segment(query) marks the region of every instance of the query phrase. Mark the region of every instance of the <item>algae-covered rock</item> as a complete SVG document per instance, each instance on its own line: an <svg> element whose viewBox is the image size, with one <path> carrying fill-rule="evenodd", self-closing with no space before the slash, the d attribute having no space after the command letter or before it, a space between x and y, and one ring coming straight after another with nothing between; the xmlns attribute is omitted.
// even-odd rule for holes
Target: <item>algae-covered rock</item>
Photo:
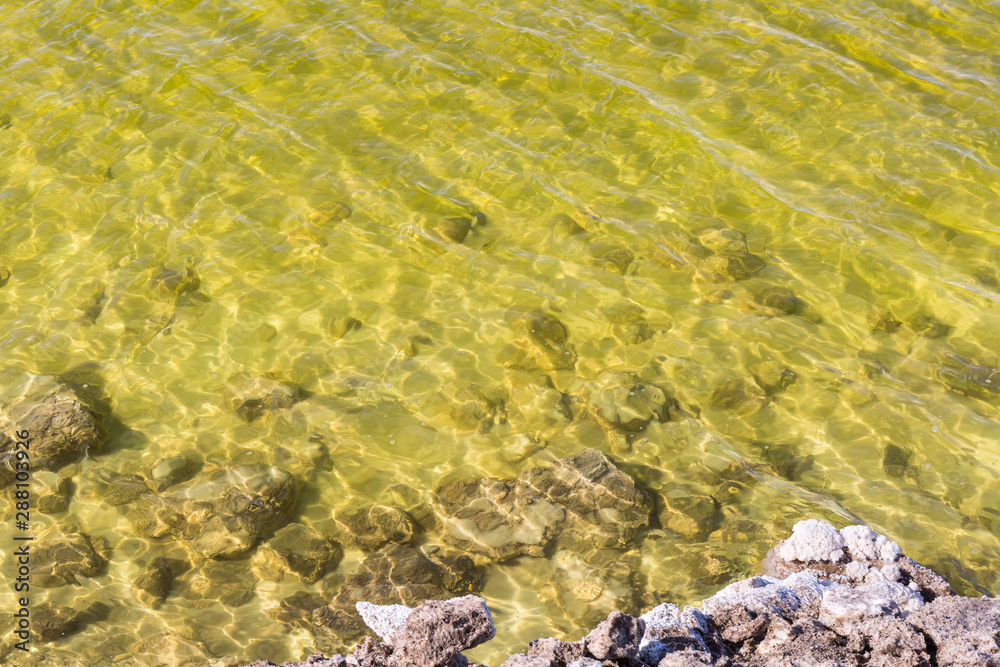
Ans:
<svg viewBox="0 0 1000 667"><path fill-rule="evenodd" d="M510 389L508 393L509 401L506 406L509 420L515 423L515 428L526 431L534 440L538 441L550 436L557 430L568 425L573 419L570 397L556 388L550 377L542 373L522 371L511 371L509 377Z"/></svg>
<svg viewBox="0 0 1000 667"><path fill-rule="evenodd" d="M61 384L42 397L25 397L7 406L0 414L0 484L10 483L14 478L17 458L16 443L22 440L17 433L28 433L31 471L55 470L86 455L98 453L109 437L103 425L103 419L80 398L69 385Z"/></svg>
<svg viewBox="0 0 1000 667"><path fill-rule="evenodd" d="M760 306L764 313L768 315L785 315L794 313L799 302L794 293L788 288L781 286L768 286L752 292L753 301Z"/></svg>
<svg viewBox="0 0 1000 667"><path fill-rule="evenodd" d="M426 398L427 411L448 417L443 423L460 431L475 431L481 434L488 433L496 426L507 422L506 398L504 391L495 387L485 387L472 382L456 381L447 383L440 391Z"/></svg>
<svg viewBox="0 0 1000 667"><path fill-rule="evenodd" d="M298 591L280 601L278 607L269 609L266 613L277 622L296 628L312 629L312 614L318 608L326 606L327 602L323 595L305 591Z"/></svg>
<svg viewBox="0 0 1000 667"><path fill-rule="evenodd" d="M249 423L270 412L288 409L305 398L305 394L298 385L283 381L272 375L253 375L241 373L232 377L227 384L227 402L239 418Z"/></svg>
<svg viewBox="0 0 1000 667"><path fill-rule="evenodd" d="M546 546L559 531L566 511L544 498L526 495L518 481L487 478L467 478L442 485L435 490L435 498L441 510L445 540L467 551L486 554L498 563L520 555L543 556Z"/></svg>
<svg viewBox="0 0 1000 667"><path fill-rule="evenodd" d="M599 268L616 272L621 275L625 275L630 265L634 262L635 256L629 249L611 244L598 243L594 245L592 249L592 263Z"/></svg>
<svg viewBox="0 0 1000 667"><path fill-rule="evenodd" d="M511 327L514 333L513 343L506 346L498 353L498 361L509 368L533 371L569 370L575 366L577 355L574 347L568 343L568 331L564 324L556 318L539 310L529 310L521 308L512 308L504 313L504 319Z"/></svg>
<svg viewBox="0 0 1000 667"><path fill-rule="evenodd" d="M446 541L468 551L482 553L499 562L520 555L541 556L550 542L558 536L571 544L585 544L596 547L622 548L633 538L638 528L648 523L653 504L650 497L598 450L588 449L565 459L555 461L553 467L528 469L518 479L468 478L443 484L433 493L444 525L443 537Z"/></svg>
<svg viewBox="0 0 1000 667"><path fill-rule="evenodd" d="M8 283L10 279L12 274L9 268L5 266L0 265L0 287L4 286Z"/></svg>
<svg viewBox="0 0 1000 667"><path fill-rule="evenodd" d="M326 573L335 569L344 555L340 544L301 524L295 523L286 526L277 531L271 539L258 547L253 561L256 574L263 579L282 581L293 575L307 583L314 583L322 578Z"/></svg>
<svg viewBox="0 0 1000 667"><path fill-rule="evenodd" d="M603 373L595 380L586 384L582 393L584 408L605 427L627 433L635 433L641 431L652 421L667 422L680 411L678 402L657 386L641 381L635 373L607 371Z"/></svg>
<svg viewBox="0 0 1000 667"><path fill-rule="evenodd" d="M60 526L53 526L39 536L30 548L31 558L31 584L46 588L78 583L77 576L92 577L98 574L105 566L107 559L102 541L93 539L85 534L62 530Z"/></svg>
<svg viewBox="0 0 1000 667"><path fill-rule="evenodd" d="M917 333L922 336L928 338L939 338L947 336L951 333L953 327L941 322L933 315L923 312L918 312L908 318L906 324Z"/></svg>
<svg viewBox="0 0 1000 667"><path fill-rule="evenodd" d="M245 563L221 563L213 561L207 561L185 578L187 584L180 592L180 596L187 604L197 608L203 608L219 603L228 607L239 607L248 603L256 597L257 578Z"/></svg>
<svg viewBox="0 0 1000 667"><path fill-rule="evenodd" d="M94 324L103 311L106 300L106 293L105 286L99 282L95 282L88 287L87 291L89 294L77 308L78 315L77 316L78 321Z"/></svg>
<svg viewBox="0 0 1000 667"><path fill-rule="evenodd" d="M390 543L401 545L408 545L412 542L414 534L414 525L412 520L404 511L394 507L375 504L361 507L343 509L335 512L335 518L338 524L350 537L351 541L365 552L375 551Z"/></svg>
<svg viewBox="0 0 1000 667"><path fill-rule="evenodd" d="M364 601L379 605L401 604L413 607L426 600L449 599L456 592L476 592L481 585L478 578L474 581L456 581L448 570L415 549L389 543L384 549L367 557L355 574L349 575L337 589L337 593L329 604L315 609L312 614L312 626L315 632L340 646L349 646L364 635L366 628L355 607L356 602ZM466 568L475 572L475 567L467 556L458 556L454 560L468 561Z"/></svg>
<svg viewBox="0 0 1000 667"><path fill-rule="evenodd" d="M197 554L208 558L227 559L243 555L288 522L297 500L297 490L294 478L286 472L275 467L242 465L200 474L187 482L171 488L159 498L154 498L138 525L140 532L151 537L175 536Z"/></svg>

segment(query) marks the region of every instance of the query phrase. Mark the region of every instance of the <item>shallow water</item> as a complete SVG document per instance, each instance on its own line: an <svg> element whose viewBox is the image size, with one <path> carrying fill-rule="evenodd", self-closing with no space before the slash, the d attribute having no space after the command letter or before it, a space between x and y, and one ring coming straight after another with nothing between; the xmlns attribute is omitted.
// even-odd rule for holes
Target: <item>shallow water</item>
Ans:
<svg viewBox="0 0 1000 667"><path fill-rule="evenodd" d="M181 651L146 651L134 640L168 633L240 661L301 659L315 647L310 632L281 625L266 614L295 591L328 592L365 557L348 543L337 573L316 584L261 581L240 561L228 566L196 562L158 610L144 608L130 589L141 564L157 546L134 531L134 505L105 506L100 473L144 473L164 455L192 451L212 466L261 462L287 468L303 485L296 520L326 531L333 512L372 502L415 508L443 481L471 475L506 477L593 446L602 450L655 493L714 497L721 518L709 535L653 527L640 533L627 555L632 590L614 590L586 554L561 552L497 564L478 556L499 636L468 656L492 665L539 635L577 637L585 630L576 603L596 590L645 608L660 600L691 604L756 569L768 548L803 518L865 523L900 543L906 554L944 574L962 594L1000 593L1000 427L998 172L1000 168L1000 9L986 2L798 2L444 2L255 2L239 3L8 3L0 34L0 263L13 274L0 291L0 398L13 399L38 375L65 374L109 401L111 439L102 452L62 470L76 485L66 512L33 516L35 531L62 521L103 540L112 557L101 575L40 592L33 600L95 610L83 629L40 650L63 664L169 664ZM541 370L570 401L587 399L604 372L631 372L674 395L686 415L625 436L578 411L573 419L496 420L491 429L454 413L471 382L525 414L517 349L527 334L509 312L539 309L563 322L578 359ZM276 374L310 394L294 407L245 423L233 412L226 383L238 373ZM205 591L206 570L230 566L252 599L228 606ZM201 279L196 291L156 293L158 271L189 268ZM441 219L464 217L474 224L460 244L440 234ZM794 384L763 391L753 376L794 372ZM317 445L328 448L330 470L310 458ZM3 588L0 609L13 608L13 591ZM418 543L441 542L431 530Z"/></svg>

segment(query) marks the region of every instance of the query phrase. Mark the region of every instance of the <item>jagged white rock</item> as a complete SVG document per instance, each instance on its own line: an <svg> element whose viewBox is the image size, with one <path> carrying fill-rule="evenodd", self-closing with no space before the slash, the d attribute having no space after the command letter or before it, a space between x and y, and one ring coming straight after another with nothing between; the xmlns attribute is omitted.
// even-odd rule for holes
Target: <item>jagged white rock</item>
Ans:
<svg viewBox="0 0 1000 667"><path fill-rule="evenodd" d="M387 645L397 647L402 640L407 620L414 609L403 605L377 605L367 602L358 602L355 606L364 623L374 632L382 638Z"/></svg>
<svg viewBox="0 0 1000 667"><path fill-rule="evenodd" d="M815 519L810 519L797 523L793 528L793 534L779 545L778 550L780 557L788 561L809 562L839 562L844 554L845 540L831 524Z"/></svg>
<svg viewBox="0 0 1000 667"><path fill-rule="evenodd" d="M884 561L893 562L902 552L901 547L883 536L875 533L866 526L857 525L845 527L839 531L848 552L855 561Z"/></svg>

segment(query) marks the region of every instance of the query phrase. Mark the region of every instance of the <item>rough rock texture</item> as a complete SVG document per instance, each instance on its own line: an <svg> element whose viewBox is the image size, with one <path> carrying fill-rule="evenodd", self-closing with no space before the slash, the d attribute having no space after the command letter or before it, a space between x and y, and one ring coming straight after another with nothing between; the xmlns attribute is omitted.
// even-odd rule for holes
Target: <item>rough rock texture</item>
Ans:
<svg viewBox="0 0 1000 667"><path fill-rule="evenodd" d="M412 542L414 534L413 521L404 511L394 507L379 505L370 505L362 507L340 510L335 513L335 520L347 533L352 541L365 552L373 552L390 543L406 546Z"/></svg>
<svg viewBox="0 0 1000 667"><path fill-rule="evenodd" d="M622 613L618 611L614 611L584 638L584 644L587 652L593 657L601 660L610 659L633 658L638 654L640 641L644 635L646 625L644 621Z"/></svg>
<svg viewBox="0 0 1000 667"><path fill-rule="evenodd" d="M406 620L401 642L394 646L394 661L402 665L416 665L420 667L445 667L460 651L477 646L493 638L495 631L490 613L484 599L470 595L445 601L427 601L416 607Z"/></svg>
<svg viewBox="0 0 1000 667"><path fill-rule="evenodd" d="M61 384L40 398L27 397L8 406L0 412L0 486L8 484L14 480L16 453L17 433L27 431L30 435L30 465L32 471L55 470L84 456L99 453L108 436L100 416L91 409L74 391L69 385Z"/></svg>
<svg viewBox="0 0 1000 667"><path fill-rule="evenodd" d="M327 638L334 645L343 646L362 637L365 629L356 609L356 603L364 601L380 605L416 605L424 601L448 598L457 593L466 593L481 590L481 573L468 556L438 553L428 554L411 548L390 544L382 550L367 557L356 573L348 576L338 588L333 600L312 610L309 619L309 625L318 636Z"/></svg>
<svg viewBox="0 0 1000 667"><path fill-rule="evenodd" d="M508 657L504 667L804 667L808 666L847 667L859 665L886 667L1000 667L1000 599L958 597L940 577L904 556L898 545L860 525L838 530L823 522L813 520L797 523L791 536L769 554L768 568L784 577L758 576L734 583L703 602L700 610L664 603L636 618L615 610L582 640L573 642L548 637L531 642L525 653ZM371 627L392 643L380 644L369 637L348 656L315 656L302 663L286 663L286 667L333 665L342 667L463 667L468 663L458 652L493 637L493 625L482 598L468 596L399 610L362 603L357 606ZM273 667L272 663L259 662L247 667Z"/></svg>
<svg viewBox="0 0 1000 667"><path fill-rule="evenodd" d="M467 551L484 554L499 562L521 555L541 556L550 542L558 536L567 543L601 547L623 548L648 521L653 508L653 501L629 476L622 472L599 450L588 449L554 463L553 467L528 469L516 479L470 478L444 484L434 492L444 528L444 540Z"/></svg>
<svg viewBox="0 0 1000 667"><path fill-rule="evenodd" d="M175 536L197 555L218 559L236 558L245 554L288 522L297 500L297 487L293 477L281 469L265 466L241 465L203 473L183 484L171 487L164 495L154 498L136 525L141 534L155 538Z"/></svg>
<svg viewBox="0 0 1000 667"><path fill-rule="evenodd" d="M297 385L283 381L271 375L262 375L256 376L241 372L228 380L226 392L227 402L240 419L249 423L268 413L290 408L305 398L305 394Z"/></svg>
<svg viewBox="0 0 1000 667"><path fill-rule="evenodd" d="M274 581L284 581L292 574L307 583L315 583L328 572L336 568L343 556L342 548L338 543L323 536L304 525L295 523L286 526L277 531L271 539L259 547L254 557L255 572L262 578Z"/></svg>
<svg viewBox="0 0 1000 667"><path fill-rule="evenodd" d="M42 587L54 587L78 583L77 576L92 577L98 575L107 563L107 555L104 551L102 541L70 530L63 531L61 526L55 525L43 532L30 547L31 561L31 585Z"/></svg>

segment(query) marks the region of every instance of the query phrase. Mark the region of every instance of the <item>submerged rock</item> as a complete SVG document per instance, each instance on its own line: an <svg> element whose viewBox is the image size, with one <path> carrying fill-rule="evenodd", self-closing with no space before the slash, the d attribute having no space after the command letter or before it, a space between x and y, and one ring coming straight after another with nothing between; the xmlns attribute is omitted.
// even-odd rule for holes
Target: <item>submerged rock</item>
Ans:
<svg viewBox="0 0 1000 667"><path fill-rule="evenodd" d="M568 343L568 330L560 320L539 310L532 310L516 307L505 312L504 318L514 331L514 342L504 347L498 354L498 361L506 367L531 371L570 370L576 365L577 355L574 347Z"/></svg>
<svg viewBox="0 0 1000 667"><path fill-rule="evenodd" d="M64 511L68 505L71 485L69 479L51 471L39 471L32 474L33 490L37 498L37 511L47 514L54 514Z"/></svg>
<svg viewBox="0 0 1000 667"><path fill-rule="evenodd" d="M132 583L133 587L137 590L140 601L147 606L155 609L165 600L171 589L174 579L189 568L188 563L184 560L158 556L153 558L146 568Z"/></svg>
<svg viewBox="0 0 1000 667"><path fill-rule="evenodd" d="M647 524L653 507L652 499L598 450L588 449L570 457L555 461L553 467L528 469L516 479L470 478L444 484L433 493L444 525L443 537L446 541L468 551L482 553L499 562L521 555L541 556L549 543L558 536L567 541L599 547L624 548L640 527Z"/></svg>
<svg viewBox="0 0 1000 667"><path fill-rule="evenodd" d="M643 342L653 336L655 331L645 318L645 311L638 305L628 302L622 302L606 310L605 314L612 326L612 334L616 341L623 345L636 344Z"/></svg>
<svg viewBox="0 0 1000 667"><path fill-rule="evenodd" d="M68 584L77 584L79 576L92 577L101 572L107 562L102 541L93 539L85 534L74 532L63 532L57 525L38 536L38 540L31 545L31 584L46 588L56 587Z"/></svg>
<svg viewBox="0 0 1000 667"><path fill-rule="evenodd" d="M383 550L367 557L355 573L346 577L330 603L313 610L310 621L313 631L339 645L346 646L362 637L365 627L355 608L356 602L365 601L378 605L416 605L427 600L446 599L457 593L475 592L482 588L481 573L467 556L435 555L434 560L415 549L389 543Z"/></svg>
<svg viewBox="0 0 1000 667"><path fill-rule="evenodd" d="M314 583L320 580L326 573L335 569L343 557L343 550L337 542L324 537L315 531L301 524L296 523L287 525L276 532L272 538L258 548L254 557L254 570L261 578L276 581L283 581L289 573L307 583Z"/></svg>
<svg viewBox="0 0 1000 667"><path fill-rule="evenodd" d="M56 470L85 456L98 453L109 437L103 425L103 419L82 400L68 384L60 384L47 394L39 398L26 397L7 406L0 414L0 485L8 484L14 479L16 466L16 433L28 432L31 441L29 445L31 470Z"/></svg>
<svg viewBox="0 0 1000 667"><path fill-rule="evenodd" d="M951 390L969 397L978 399L995 406L1000 406L1000 369L973 364L953 355L949 362L949 367L935 369L935 377Z"/></svg>
<svg viewBox="0 0 1000 667"><path fill-rule="evenodd" d="M234 558L245 554L288 522L297 500L297 489L294 478L285 471L273 467L242 465L203 473L183 484L173 487L162 496L154 499L137 526L139 531L150 537L176 537L197 554L204 557L222 559Z"/></svg>
<svg viewBox="0 0 1000 667"><path fill-rule="evenodd" d="M555 603L561 615L570 620L575 628L591 628L613 611L638 612L640 586L640 578L637 573L639 558L632 554L623 555L619 550L601 549L585 556L570 550L557 551L552 557L553 571L545 583L552 589ZM553 613L554 618L559 618L559 613Z"/></svg>
<svg viewBox="0 0 1000 667"><path fill-rule="evenodd" d="M31 631L35 638L43 642L54 642L73 632L78 628L82 614L73 608L61 606L46 602L31 611Z"/></svg>
<svg viewBox="0 0 1000 667"><path fill-rule="evenodd" d="M642 381L633 373L608 371L603 373L595 380L586 384L582 393L584 407L605 429L626 433L636 433L642 431L651 421L655 420L661 423L677 418L680 408L679 403L662 389L654 385Z"/></svg>
<svg viewBox="0 0 1000 667"><path fill-rule="evenodd" d="M352 542L366 552L374 552L389 543L408 545L412 542L414 534L414 522L404 511L394 507L379 505L370 505L364 507L339 510L335 513L336 522L348 533Z"/></svg>
<svg viewBox="0 0 1000 667"><path fill-rule="evenodd" d="M162 266L151 271L145 286L145 292L148 298L171 301L179 301L183 297L197 293L201 284L201 280L194 268L193 263L189 261L183 269L172 269Z"/></svg>
<svg viewBox="0 0 1000 667"><path fill-rule="evenodd" d="M314 224L323 225L335 224L348 218L352 215L353 211L348 205L338 201L327 201L322 203L313 210L310 215L310 219Z"/></svg>
<svg viewBox="0 0 1000 667"><path fill-rule="evenodd" d="M299 386L281 380L271 375L253 375L242 373L230 378L227 389L228 403L240 419L250 423L267 413L290 408L305 398L305 394Z"/></svg>

